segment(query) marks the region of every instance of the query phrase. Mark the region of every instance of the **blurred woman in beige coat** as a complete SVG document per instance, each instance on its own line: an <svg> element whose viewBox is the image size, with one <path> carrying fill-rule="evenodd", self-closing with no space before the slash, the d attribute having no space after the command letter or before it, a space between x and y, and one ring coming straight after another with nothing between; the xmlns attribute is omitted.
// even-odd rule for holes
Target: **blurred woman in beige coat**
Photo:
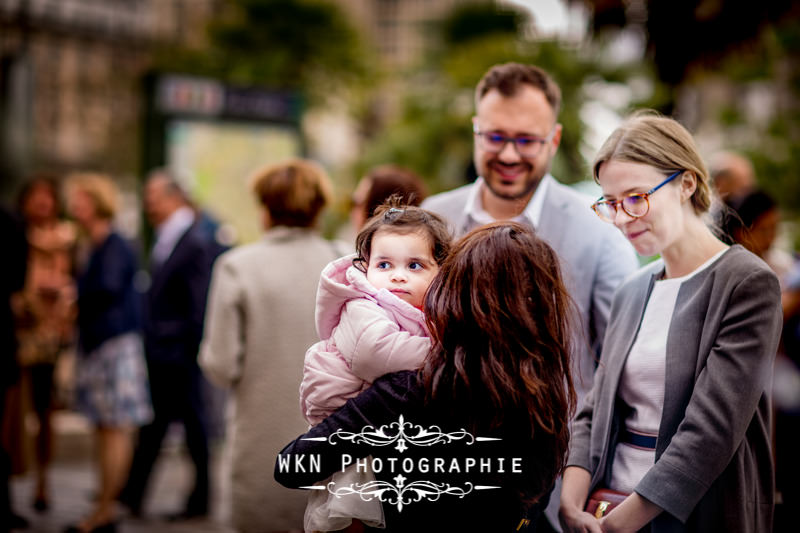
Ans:
<svg viewBox="0 0 800 533"><path fill-rule="evenodd" d="M230 525L241 532L302 530L306 496L302 491L290 492L277 485L271 474L276 456L285 443L308 429L298 406L298 389L302 376L305 349L317 340L314 318L315 294L321 270L327 263L349 251L322 238L314 229L320 213L331 197L330 180L323 169L310 161L294 159L259 170L253 178L253 191L263 210L264 237L260 241L233 249L219 257L214 267L205 322L205 331L200 353L200 363L210 381L231 389L232 406L227 429L227 457L230 469Z"/></svg>

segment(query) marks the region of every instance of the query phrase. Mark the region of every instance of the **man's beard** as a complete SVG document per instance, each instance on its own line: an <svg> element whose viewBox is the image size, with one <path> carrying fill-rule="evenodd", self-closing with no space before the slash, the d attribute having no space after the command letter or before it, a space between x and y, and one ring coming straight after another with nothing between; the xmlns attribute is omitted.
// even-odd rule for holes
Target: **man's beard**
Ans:
<svg viewBox="0 0 800 533"><path fill-rule="evenodd" d="M495 180L485 177L490 173L499 174L492 169L494 165L503 166L495 161L489 161L486 166L488 171L484 176L484 181L487 187L492 194L497 197L506 200L519 200L531 195L541 181L547 171L546 169L539 175L531 175L534 166L529 163L522 164L526 170L526 175L524 181L524 186L522 191L514 193L505 192L498 190L493 186Z"/></svg>

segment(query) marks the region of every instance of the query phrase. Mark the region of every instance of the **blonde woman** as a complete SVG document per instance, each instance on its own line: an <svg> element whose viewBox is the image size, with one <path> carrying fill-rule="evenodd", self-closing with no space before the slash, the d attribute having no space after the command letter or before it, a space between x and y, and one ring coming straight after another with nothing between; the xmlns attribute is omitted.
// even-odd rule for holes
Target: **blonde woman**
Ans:
<svg viewBox="0 0 800 533"><path fill-rule="evenodd" d="M90 254L78 277L78 359L76 371L77 407L96 427L100 488L96 506L91 514L67 531L84 532L115 532L116 513L114 505L117 494L126 478L132 453L133 435L136 428L148 422L152 417L146 367L139 330L140 322L138 299L133 283L136 266L135 255L124 239L113 230L112 221L117 209L117 190L108 176L93 174L77 174L69 177L67 184L69 211L89 242Z"/></svg>
<svg viewBox="0 0 800 533"><path fill-rule="evenodd" d="M729 247L716 238L702 217L712 203L708 173L690 134L676 120L647 113L633 116L613 133L600 150L592 169L604 195L592 207L602 219L617 226L642 256L662 256L627 280L615 294L600 362L590 394L573 427L568 464L564 476L559 517L566 532L766 532L772 530L774 476L770 448L769 386L782 322L778 281L765 262L738 245ZM629 495L609 513L594 515L583 511L589 493L602 486Z"/></svg>

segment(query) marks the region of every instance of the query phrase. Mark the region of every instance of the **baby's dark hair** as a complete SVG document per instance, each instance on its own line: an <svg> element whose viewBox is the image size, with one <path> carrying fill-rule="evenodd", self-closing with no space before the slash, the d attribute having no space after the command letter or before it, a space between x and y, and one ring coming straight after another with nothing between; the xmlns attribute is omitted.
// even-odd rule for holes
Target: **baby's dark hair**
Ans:
<svg viewBox="0 0 800 533"><path fill-rule="evenodd" d="M374 236L380 231L401 234L420 232L427 237L431 246L432 255L437 265L441 265L449 253L452 240L452 235L444 219L438 215L422 208L400 204L399 197L392 196L386 203L376 208L374 216L369 219L356 238L356 251L357 255L353 260L354 266L365 273L369 264L371 247Z"/></svg>

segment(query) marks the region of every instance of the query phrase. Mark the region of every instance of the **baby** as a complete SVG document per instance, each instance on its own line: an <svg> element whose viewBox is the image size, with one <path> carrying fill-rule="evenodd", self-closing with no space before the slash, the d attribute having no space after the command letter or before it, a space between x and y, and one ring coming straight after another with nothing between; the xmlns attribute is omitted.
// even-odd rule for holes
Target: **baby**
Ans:
<svg viewBox="0 0 800 533"><path fill-rule="evenodd" d="M306 352L303 379L300 389L301 408L306 419L314 426L385 373L419 368L431 348L422 307L425 293L449 251L451 236L443 219L428 211L415 207L381 206L356 237L356 254L338 259L326 266L321 275L316 304L316 324L321 340ZM305 526L307 531L329 531L345 528L355 518L373 527L383 527L383 516L380 501L365 502L357 495L340 498L321 491L312 491L306 511ZM356 473L354 466L333 476L334 485L348 486L373 480L372 474Z"/></svg>

